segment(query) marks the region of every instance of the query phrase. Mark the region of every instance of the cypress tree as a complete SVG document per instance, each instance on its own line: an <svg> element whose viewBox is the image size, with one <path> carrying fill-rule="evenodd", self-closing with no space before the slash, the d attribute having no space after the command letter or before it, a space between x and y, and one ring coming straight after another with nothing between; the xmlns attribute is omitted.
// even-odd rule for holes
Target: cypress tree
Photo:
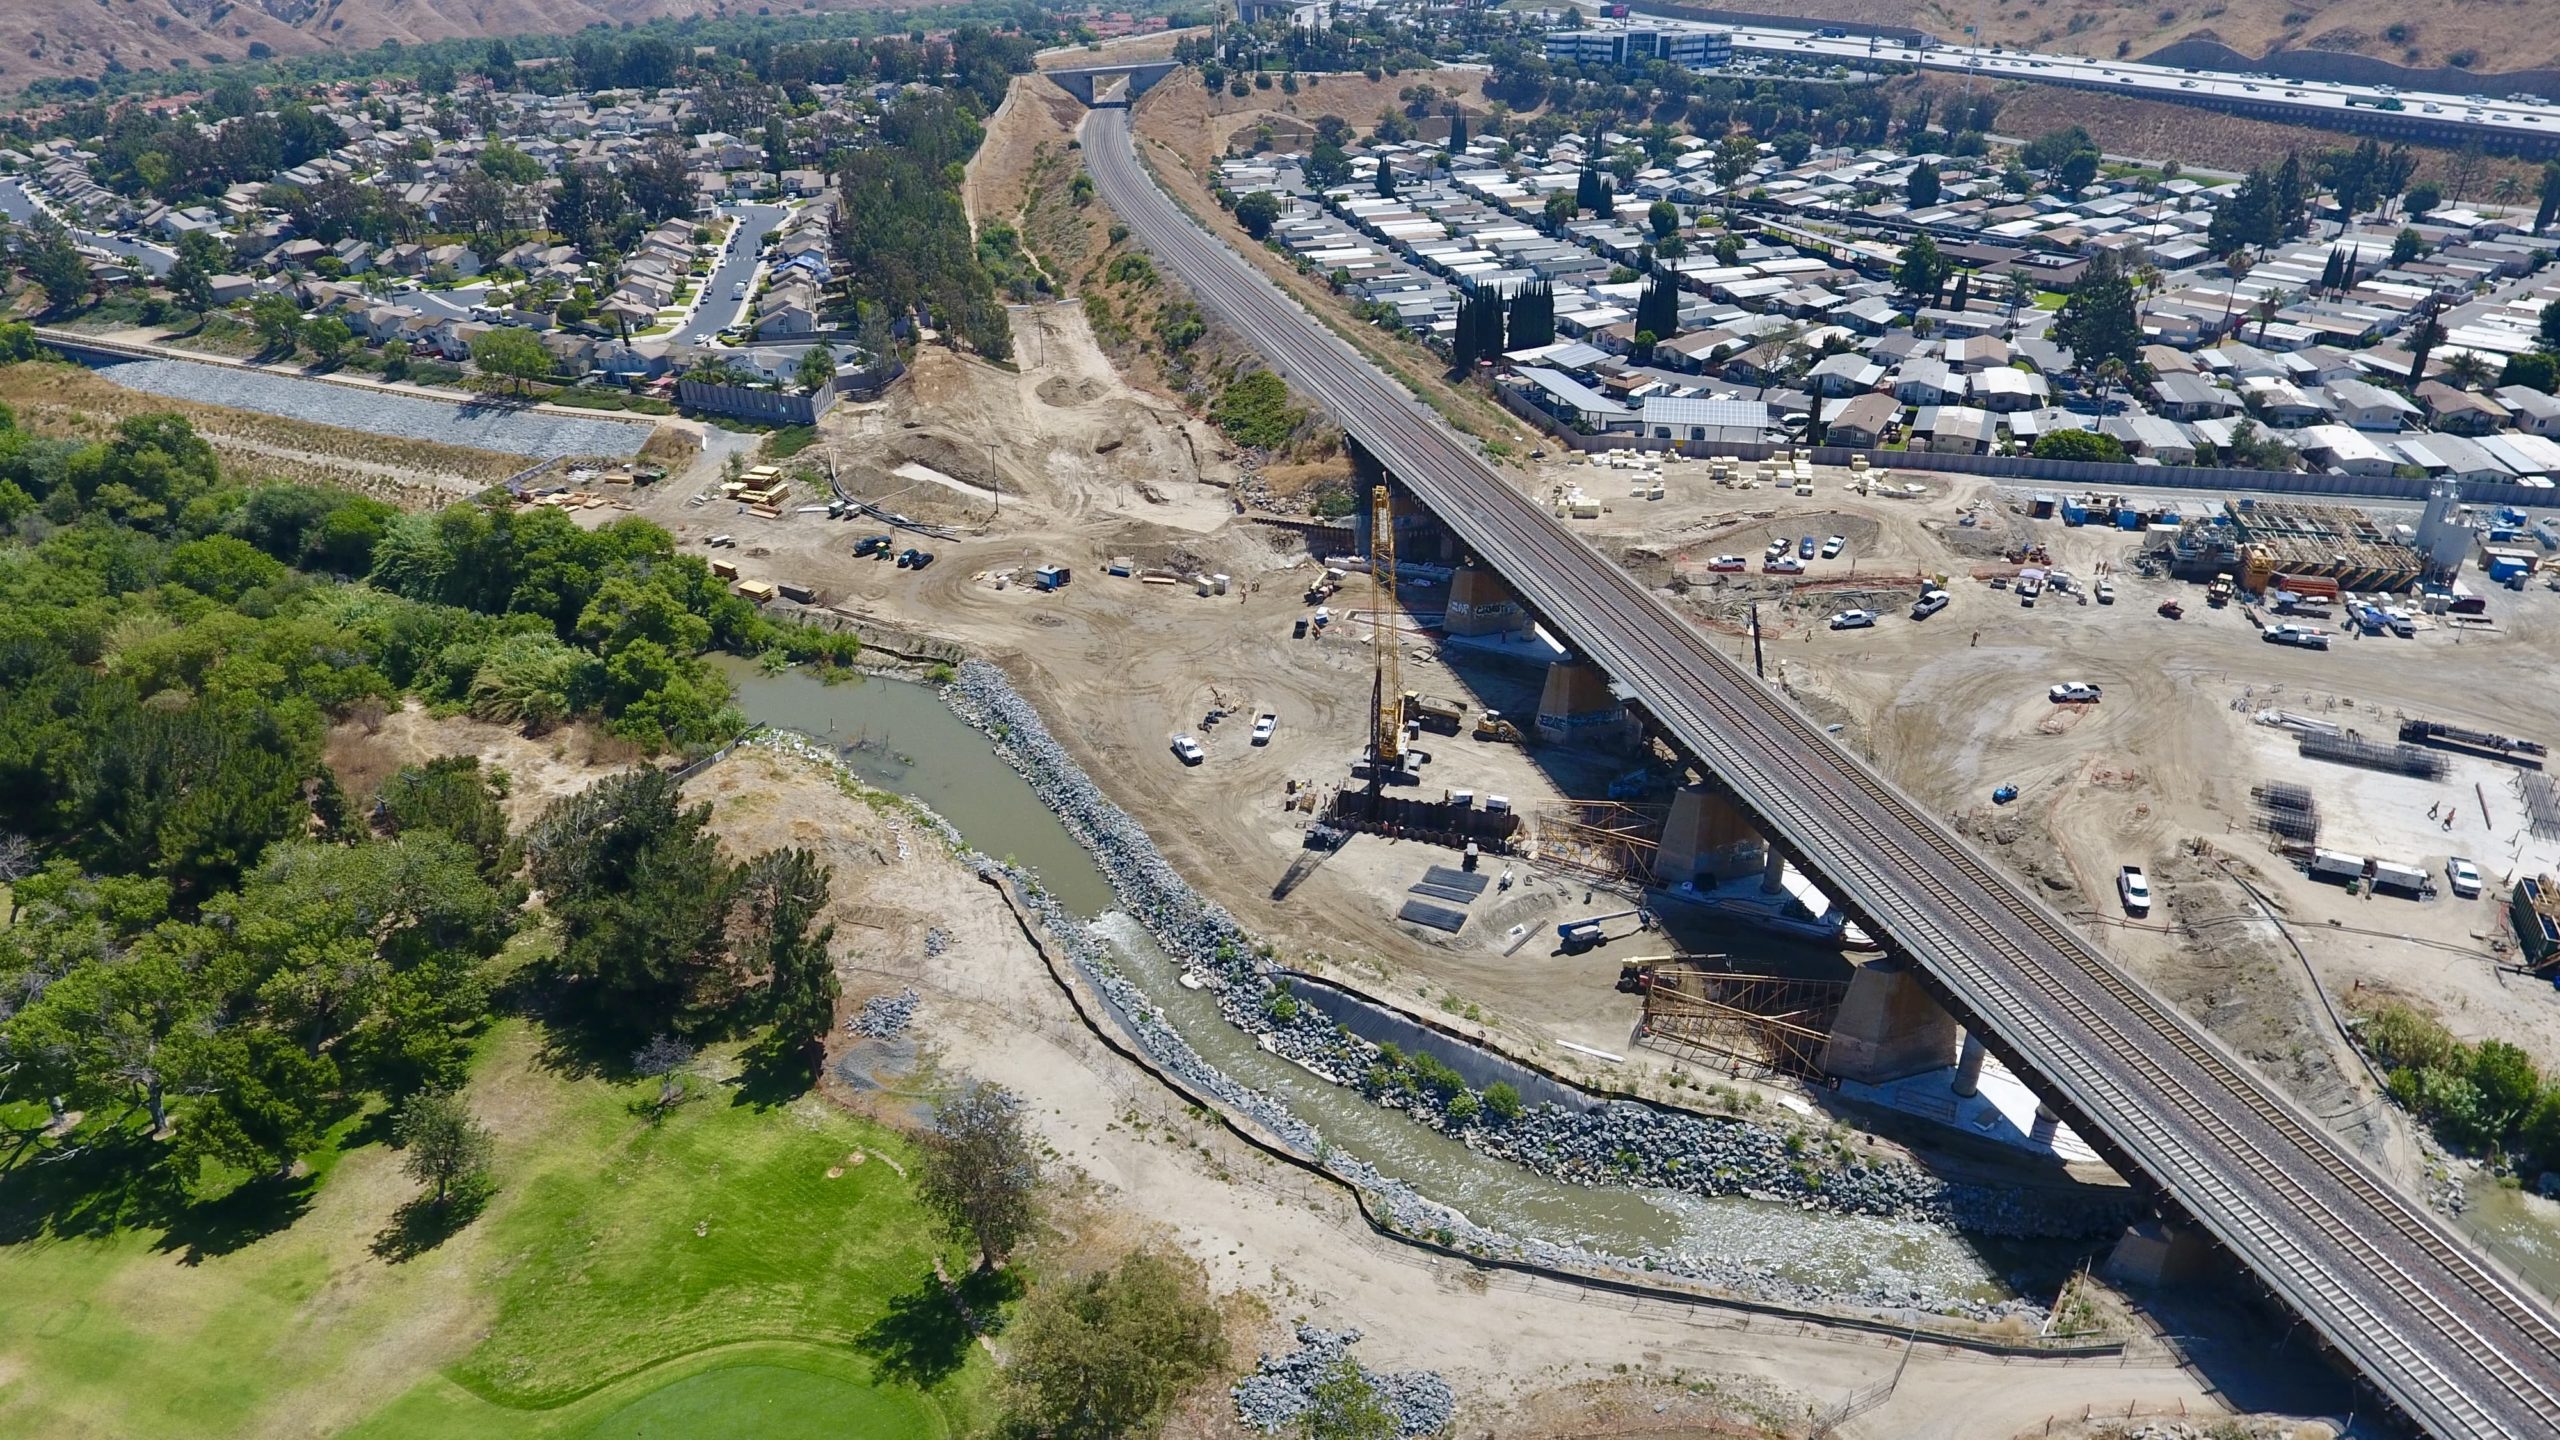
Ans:
<svg viewBox="0 0 2560 1440"><path fill-rule="evenodd" d="M1553 344L1555 337L1552 285L1544 281L1537 281L1523 286L1512 296L1508 312L1509 349L1527 349Z"/></svg>
<svg viewBox="0 0 2560 1440"><path fill-rule="evenodd" d="M1451 117L1451 127L1447 148L1454 155L1463 153L1468 143L1468 134L1465 119L1462 111L1453 111Z"/></svg>

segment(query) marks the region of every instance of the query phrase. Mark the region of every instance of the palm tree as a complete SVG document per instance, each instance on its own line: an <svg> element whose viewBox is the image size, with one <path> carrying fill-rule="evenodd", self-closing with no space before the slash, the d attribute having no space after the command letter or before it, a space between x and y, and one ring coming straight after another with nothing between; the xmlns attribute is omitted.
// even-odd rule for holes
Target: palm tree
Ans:
<svg viewBox="0 0 2560 1440"><path fill-rule="evenodd" d="M2286 302L2282 294L2270 294L2257 301L2253 308L2253 313L2258 325L2258 340L2263 345L2266 326L2281 310Z"/></svg>
<svg viewBox="0 0 2560 1440"><path fill-rule="evenodd" d="M2128 377L2127 367L2119 358L2110 357L2098 362L2095 372L2099 385L2100 410L2102 414L2107 412L2106 398L2111 390L2121 388Z"/></svg>
<svg viewBox="0 0 2560 1440"><path fill-rule="evenodd" d="M2227 334L2231 328L2231 318L2240 283L2253 267L2244 249L2236 248L2220 258L2231 278L2231 284L2226 296L2226 308L2222 327Z"/></svg>
<svg viewBox="0 0 2560 1440"><path fill-rule="evenodd" d="M2441 378L2459 388L2467 390L2477 389L2489 383L2496 373L2487 360L2476 352L2465 350L2457 352L2445 360L2439 373Z"/></svg>
<svg viewBox="0 0 2560 1440"><path fill-rule="evenodd" d="M2503 205L2512 205L2520 201L2526 193L2524 184L2518 176L2510 172L2501 175L2492 188L2492 196Z"/></svg>

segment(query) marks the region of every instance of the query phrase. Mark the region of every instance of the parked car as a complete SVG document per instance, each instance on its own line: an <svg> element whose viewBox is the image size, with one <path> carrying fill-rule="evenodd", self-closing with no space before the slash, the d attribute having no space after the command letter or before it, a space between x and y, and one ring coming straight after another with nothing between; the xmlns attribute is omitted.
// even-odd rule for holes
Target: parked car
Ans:
<svg viewBox="0 0 2560 1440"><path fill-rule="evenodd" d="M1205 750L1196 738L1187 734L1176 734L1171 741L1171 749L1186 766L1197 766L1205 760Z"/></svg>
<svg viewBox="0 0 2560 1440"><path fill-rule="evenodd" d="M1913 620L1923 620L1945 608L1950 601L1949 592L1932 588L1924 592L1915 603L1910 613Z"/></svg>
<svg viewBox="0 0 2560 1440"><path fill-rule="evenodd" d="M1740 572L1747 568L1747 558L1739 555L1718 555L1711 560L1707 568L1712 572Z"/></svg>
<svg viewBox="0 0 2560 1440"><path fill-rule="evenodd" d="M2049 687L2049 699L2054 703L2095 703L2101 699L2102 689L2099 685L2083 682L2064 682Z"/></svg>
<svg viewBox="0 0 2560 1440"><path fill-rule="evenodd" d="M935 558L932 552L923 551L912 546L899 552L895 560L899 567L920 570L929 566Z"/></svg>
<svg viewBox="0 0 2560 1440"><path fill-rule="evenodd" d="M1772 540L1764 552L1764 559L1776 559L1786 555L1789 550L1789 543L1782 538Z"/></svg>
<svg viewBox="0 0 2560 1440"><path fill-rule="evenodd" d="M2464 857L2448 857L2446 869L2450 889L2458 898L2475 899L2482 893L2483 885L2480 873L2472 862Z"/></svg>
<svg viewBox="0 0 2560 1440"><path fill-rule="evenodd" d="M2151 895L2145 873L2140 866L2128 865L2120 868L2117 882L2123 905L2128 915L2138 918L2147 916L2151 903Z"/></svg>
<svg viewBox="0 0 2560 1440"><path fill-rule="evenodd" d="M743 301L746 297L747 287L744 281L734 282L730 296L731 301Z"/></svg>
<svg viewBox="0 0 2560 1440"><path fill-rule="evenodd" d="M1276 729L1277 717L1276 712L1262 712L1256 719L1251 735L1251 743L1257 746L1268 745Z"/></svg>
<svg viewBox="0 0 2560 1440"><path fill-rule="evenodd" d="M1798 549L1799 558L1809 560L1816 555L1818 542L1815 536L1806 535L1800 538Z"/></svg>
<svg viewBox="0 0 2560 1440"><path fill-rule="evenodd" d="M1829 618L1829 627L1834 631L1858 628L1871 628L1876 624L1878 617L1875 611L1861 609L1853 609L1833 614Z"/></svg>
<svg viewBox="0 0 2560 1440"><path fill-rule="evenodd" d="M1845 548L1846 538L1841 535L1832 535L1825 540L1820 551L1821 557L1827 559L1837 558Z"/></svg>
<svg viewBox="0 0 2560 1440"><path fill-rule="evenodd" d="M858 541L853 552L858 557L890 554L893 546L892 537L886 534L873 534Z"/></svg>
<svg viewBox="0 0 2560 1440"><path fill-rule="evenodd" d="M2096 585L2093 592L2096 602L2101 605L2112 605L2116 597L2110 580L2101 579Z"/></svg>
<svg viewBox="0 0 2560 1440"><path fill-rule="evenodd" d="M1763 561L1763 574L1802 574L1805 567L1803 562L1791 556L1780 556Z"/></svg>

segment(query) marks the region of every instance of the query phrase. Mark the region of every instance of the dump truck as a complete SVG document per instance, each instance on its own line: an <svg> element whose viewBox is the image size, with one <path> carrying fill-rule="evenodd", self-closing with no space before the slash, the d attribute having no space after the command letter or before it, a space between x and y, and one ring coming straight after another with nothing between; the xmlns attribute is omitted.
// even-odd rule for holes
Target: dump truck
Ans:
<svg viewBox="0 0 2560 1440"><path fill-rule="evenodd" d="M2206 598L2210 606L2219 607L2228 604L2235 592L2236 586L2235 576L2228 572L2218 573L2208 588Z"/></svg>
<svg viewBox="0 0 2560 1440"><path fill-rule="evenodd" d="M1455 736L1461 728L1468 708L1464 703L1442 697L1407 691L1404 697L1404 717L1407 722Z"/></svg>

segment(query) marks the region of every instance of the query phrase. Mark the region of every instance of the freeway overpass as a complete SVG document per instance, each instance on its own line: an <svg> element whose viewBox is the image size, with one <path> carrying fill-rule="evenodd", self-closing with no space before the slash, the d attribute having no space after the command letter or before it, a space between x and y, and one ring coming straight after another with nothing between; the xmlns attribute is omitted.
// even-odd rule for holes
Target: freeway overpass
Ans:
<svg viewBox="0 0 2560 1440"><path fill-rule="evenodd" d="M2051 908L1993 869L1945 826L1718 651L1700 633L1547 514L1418 401L1189 216L1150 180L1136 155L1126 109L1090 113L1082 150L1102 197L1152 252L1302 393L1323 404L1365 449L1507 580L1551 628L1632 690L1650 713L1861 924L1926 973L1945 1002L2132 1174L2171 1199L2418 1427L2445 1440L2560 1436L2560 1329L2545 1309L2211 1038L2076 933Z"/></svg>
<svg viewBox="0 0 2560 1440"><path fill-rule="evenodd" d="M2560 151L2560 105L2538 97L2519 102L2482 95L2397 92L2378 87L2181 68L2063 54L1936 44L1924 48L1884 35L1824 36L1810 26L1802 30L1732 26L1735 51L1854 64L1882 60L1967 76L2069 86L2138 98L2212 108L2259 118L2456 146L2477 138L2487 149L2542 156ZM2497 84L2497 76L2483 75L2483 85ZM1670 17L1637 16L1631 22Z"/></svg>

